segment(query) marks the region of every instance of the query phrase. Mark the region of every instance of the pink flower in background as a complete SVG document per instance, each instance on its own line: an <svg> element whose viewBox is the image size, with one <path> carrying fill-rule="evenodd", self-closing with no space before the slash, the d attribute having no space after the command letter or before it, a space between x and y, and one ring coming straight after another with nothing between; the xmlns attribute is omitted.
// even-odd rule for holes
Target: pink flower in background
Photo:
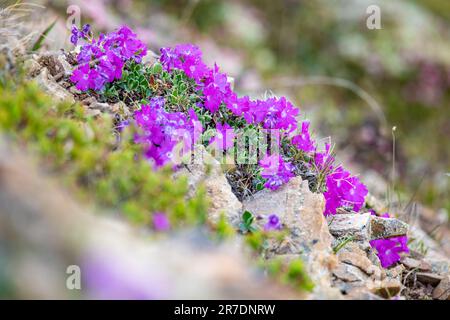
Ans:
<svg viewBox="0 0 450 320"><path fill-rule="evenodd" d="M170 222L166 214L161 212L158 212L153 214L153 225L156 231L166 231L170 229Z"/></svg>
<svg viewBox="0 0 450 320"><path fill-rule="evenodd" d="M91 17L97 27L102 28L100 29L107 28L114 28L112 21L108 20L109 16L106 4L109 0L98 0L94 1L90 0L76 0L75 3L81 7L82 14Z"/></svg>

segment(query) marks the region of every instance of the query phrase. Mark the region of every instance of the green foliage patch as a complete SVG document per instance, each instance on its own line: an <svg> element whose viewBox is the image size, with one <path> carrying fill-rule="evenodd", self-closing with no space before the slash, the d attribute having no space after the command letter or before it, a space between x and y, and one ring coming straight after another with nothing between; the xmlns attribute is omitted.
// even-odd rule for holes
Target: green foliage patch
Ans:
<svg viewBox="0 0 450 320"><path fill-rule="evenodd" d="M153 171L148 163L142 157L141 146L133 142L133 128L126 128L119 137L113 134L113 118L105 114L95 119L85 114L81 105L66 103L54 103L49 96L43 94L34 83L23 83L15 84L11 81L0 87L0 130L8 137L40 156L41 162L44 168L63 177L66 184L79 192L81 196L101 206L122 211L131 221L140 225L152 225L152 213L161 211L167 214L171 223L175 225L204 223L206 219L207 203L202 187L190 200L186 198L188 186L185 178L174 180L170 170Z"/></svg>

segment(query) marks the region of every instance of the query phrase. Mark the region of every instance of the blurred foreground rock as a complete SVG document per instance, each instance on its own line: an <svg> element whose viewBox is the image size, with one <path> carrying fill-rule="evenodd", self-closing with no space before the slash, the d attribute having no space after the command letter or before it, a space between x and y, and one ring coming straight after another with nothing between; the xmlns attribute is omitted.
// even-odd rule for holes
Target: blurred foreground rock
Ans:
<svg viewBox="0 0 450 320"><path fill-rule="evenodd" d="M90 214L89 208L80 206L54 182L38 173L30 160L9 147L4 140L0 140L0 264L6 267L0 269L0 282L4 284L1 294L17 298L126 298L150 299L155 298L196 299L257 299L302 298L299 294L271 283L251 267L241 253L226 245L219 247L208 243L207 239L196 230L183 235L173 235L171 240L161 237L154 237L151 241L138 235L142 233L119 220ZM81 290L66 290L66 270L69 265L78 265L81 269Z"/></svg>

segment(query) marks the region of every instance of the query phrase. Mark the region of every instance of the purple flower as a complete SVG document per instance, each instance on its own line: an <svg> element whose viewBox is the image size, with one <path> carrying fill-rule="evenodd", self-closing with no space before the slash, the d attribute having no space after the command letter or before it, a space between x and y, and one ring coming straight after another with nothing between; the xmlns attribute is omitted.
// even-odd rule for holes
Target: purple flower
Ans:
<svg viewBox="0 0 450 320"><path fill-rule="evenodd" d="M401 257L399 253L408 253L409 251L407 244L408 239L407 236L399 236L386 239L371 240L370 244L372 248L376 249L380 261L383 268L387 268L399 261ZM389 213L386 213L380 216L384 218L389 218Z"/></svg>
<svg viewBox="0 0 450 320"><path fill-rule="evenodd" d="M98 68L103 77L107 78L109 83L110 82L111 82L122 77L122 71L124 64L124 62L114 53L110 51L103 57L100 61L99 66Z"/></svg>
<svg viewBox="0 0 450 320"><path fill-rule="evenodd" d="M220 107L223 101L225 103L227 99L232 93L231 87L225 74L219 72L219 69L216 64L213 69L211 69L205 80L203 92L204 98L204 105L206 109L213 113L217 111Z"/></svg>
<svg viewBox="0 0 450 320"><path fill-rule="evenodd" d="M210 139L210 145L215 145L217 149L222 150L226 150L233 146L236 135L233 130L233 128L226 123L223 125L219 122L216 127L216 134L214 137Z"/></svg>
<svg viewBox="0 0 450 320"><path fill-rule="evenodd" d="M166 231L170 229L170 222L165 213L159 212L153 214L153 225L156 231Z"/></svg>
<svg viewBox="0 0 450 320"><path fill-rule="evenodd" d="M251 124L259 124L266 129L275 129L282 130L289 133L297 129L297 122L296 118L299 113L299 109L295 107L283 97L279 98L271 98L264 100L251 101L247 96L242 98L234 98L227 100L225 99L228 108L234 113L238 115L243 115L246 121Z"/></svg>
<svg viewBox="0 0 450 320"><path fill-rule="evenodd" d="M82 32L85 36L86 35L90 32L91 28L92 27L88 24L85 24L82 28Z"/></svg>
<svg viewBox="0 0 450 320"><path fill-rule="evenodd" d="M265 224L264 229L265 231L280 230L281 230L282 226L281 222L277 214L271 214L267 219L267 223Z"/></svg>
<svg viewBox="0 0 450 320"><path fill-rule="evenodd" d="M160 49L161 54L160 61L166 71L170 71L173 69L179 69L184 71L188 77L192 78L199 84L208 74L210 70L202 60L202 53L200 49L196 46L191 44L180 44L172 48L168 47Z"/></svg>
<svg viewBox="0 0 450 320"><path fill-rule="evenodd" d="M265 179L267 179L264 185L264 187L272 190L276 190L282 185L288 182L294 176L294 166L290 163L285 162L280 155L275 154L271 156L267 155L260 161L260 165L262 169L261 176Z"/></svg>
<svg viewBox="0 0 450 320"><path fill-rule="evenodd" d="M333 168L333 164L335 159L331 155L330 143L326 143L325 146L325 151L321 152L316 152L314 156L314 165L315 165L317 169L322 170L328 168L331 170Z"/></svg>
<svg viewBox="0 0 450 320"><path fill-rule="evenodd" d="M122 26L115 32L109 34L105 36L101 39L102 47L107 51L112 51L124 61L128 60L133 59L137 62L140 63L142 59L147 53L147 49L144 43L138 39L136 34L127 26Z"/></svg>
<svg viewBox="0 0 450 320"><path fill-rule="evenodd" d="M335 214L338 207L351 207L354 211L358 212L364 204L365 196L367 195L368 191L365 185L361 183L357 177L353 176L347 171L340 166L326 177L326 184L327 190L324 194L326 201L325 215Z"/></svg>
<svg viewBox="0 0 450 320"><path fill-rule="evenodd" d="M101 58L104 54L103 50L99 46L94 40L92 43L83 45L80 50L80 52L77 57L78 64L89 63L96 60Z"/></svg>
<svg viewBox="0 0 450 320"><path fill-rule="evenodd" d="M81 65L89 64L90 68L88 79L81 79L80 73L78 72L81 67L76 68L73 74L77 74L72 81L76 83L78 89L84 91L88 89L98 90L102 90L105 84L113 81L122 77L122 70L126 62L133 59L139 64L147 51L145 44L137 39L136 35L128 27L124 26L118 30L106 35L100 35L98 39L94 39L81 47L80 52L77 57L77 61ZM74 26L72 30L72 41L75 45L79 38L87 38L90 31L90 25L85 25L81 31ZM86 76L86 70L82 70L82 74Z"/></svg>
<svg viewBox="0 0 450 320"><path fill-rule="evenodd" d="M310 123L306 121L302 123L302 133L293 137L292 142L298 149L308 153L314 151L315 149L314 141L311 139L309 131L309 127Z"/></svg>
<svg viewBox="0 0 450 320"><path fill-rule="evenodd" d="M382 239L378 240L374 240L370 241L371 246L377 249L377 254L380 260L382 267L385 268L389 267L395 263L400 260L399 252L402 252L402 248L397 246L397 242L387 239Z"/></svg>
<svg viewBox="0 0 450 320"><path fill-rule="evenodd" d="M71 39L70 37L71 42L73 45L77 45L79 39L81 35L79 30L78 29L75 24L73 24L71 30Z"/></svg>
<svg viewBox="0 0 450 320"><path fill-rule="evenodd" d="M84 64L73 71L73 73L70 79L72 82L76 84L76 88L83 91L88 90L88 89L90 85L90 78L89 73L90 75L90 69L89 64Z"/></svg>
<svg viewBox="0 0 450 320"><path fill-rule="evenodd" d="M161 167L170 161L174 160L173 150L178 143L183 143L183 154L192 150L193 143L194 145L201 134L202 128L193 110L189 112L190 119L182 112L169 113L164 110L164 98L160 97L151 98L149 105L142 105L140 110L137 110L134 115L136 125L143 131L135 137L135 142L145 144L146 148L145 154L146 158L152 161L156 167Z"/></svg>
<svg viewBox="0 0 450 320"><path fill-rule="evenodd" d="M81 30L80 30L75 26L77 25L72 25L71 34L71 39L70 37L71 42L73 45L77 45L80 38L84 39L88 39L87 38L90 32L90 26L91 25L87 24L83 26Z"/></svg>
<svg viewBox="0 0 450 320"><path fill-rule="evenodd" d="M70 38L71 43L75 45L78 43L78 36L76 32L75 34L73 30L72 30L72 34Z"/></svg>
<svg viewBox="0 0 450 320"><path fill-rule="evenodd" d="M277 129L283 129L287 131L287 132L291 132L297 129L297 120L296 118L299 114L299 109L297 108L290 102L284 97L282 97L275 101L277 102L279 111L278 112L279 119L277 125Z"/></svg>
<svg viewBox="0 0 450 320"><path fill-rule="evenodd" d="M95 68L92 68L89 73L89 88L93 90L97 90L98 91L102 89L107 81L107 77L99 72L99 70Z"/></svg>

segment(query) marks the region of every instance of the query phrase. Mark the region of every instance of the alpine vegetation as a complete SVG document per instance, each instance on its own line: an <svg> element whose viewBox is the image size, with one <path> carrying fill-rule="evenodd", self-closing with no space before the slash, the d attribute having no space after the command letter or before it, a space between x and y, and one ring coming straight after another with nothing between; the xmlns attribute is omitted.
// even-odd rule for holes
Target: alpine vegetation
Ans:
<svg viewBox="0 0 450 320"><path fill-rule="evenodd" d="M299 121L301 110L284 97L269 96L264 99L254 99L248 96L239 96L234 90L227 74L223 73L217 65L209 66L203 61L201 49L192 44L180 44L173 47L161 48L159 59L150 65L142 61L148 50L128 26L124 26L113 32L94 37L88 24L80 30L73 26L71 41L78 46L77 66L70 79L78 89L107 102L122 101L134 106L133 116L119 119L116 126L121 130L130 125L137 129L133 142L143 146L144 156L155 170L170 165L176 172L184 162L190 161L195 144L202 144L227 166L227 177L237 198L242 199L262 189L277 190L296 176L308 181L311 191L323 194L326 201L324 216L334 215L340 209L356 212L367 212L365 201L368 190L358 177L352 174L336 161L331 143L320 146L311 134L309 120ZM383 240L375 240L371 242L385 268L400 260L399 252L407 251L406 236ZM279 230L281 226L276 215L269 217L265 230ZM157 224L160 230L168 229L161 212Z"/></svg>

